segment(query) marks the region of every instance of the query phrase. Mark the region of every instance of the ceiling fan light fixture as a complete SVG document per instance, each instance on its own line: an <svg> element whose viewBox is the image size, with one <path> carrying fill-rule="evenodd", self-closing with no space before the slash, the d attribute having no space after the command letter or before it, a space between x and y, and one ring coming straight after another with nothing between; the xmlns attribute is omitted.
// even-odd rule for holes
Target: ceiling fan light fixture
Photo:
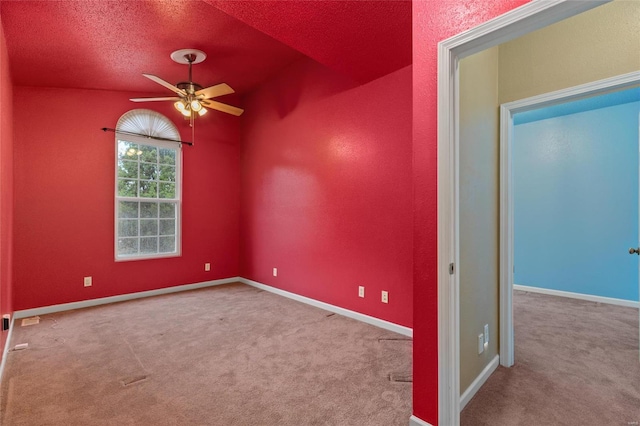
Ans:
<svg viewBox="0 0 640 426"><path fill-rule="evenodd" d="M197 99L195 99L191 101L190 105L192 110L196 112L198 112L202 109L202 105L200 103Z"/></svg>
<svg viewBox="0 0 640 426"><path fill-rule="evenodd" d="M235 92L227 83L221 83L204 88L200 85L194 82L192 78L192 66L201 62L206 58L206 54L200 50L194 49L181 49L171 53L171 59L180 64L188 65L188 81L180 82L174 85L152 74L143 74L143 76L175 93L173 97L132 98L131 101L137 102L160 101L172 101L177 111L190 120L190 126L193 127L195 115L202 116L208 112L208 108L232 115L239 116L245 110L213 100L212 99Z"/></svg>

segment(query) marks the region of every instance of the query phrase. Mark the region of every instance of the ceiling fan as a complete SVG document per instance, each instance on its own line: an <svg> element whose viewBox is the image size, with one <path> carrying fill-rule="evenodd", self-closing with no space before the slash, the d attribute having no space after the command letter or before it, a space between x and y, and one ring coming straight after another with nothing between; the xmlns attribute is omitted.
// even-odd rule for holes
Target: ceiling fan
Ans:
<svg viewBox="0 0 640 426"><path fill-rule="evenodd" d="M203 116L209 108L215 110L238 116L239 116L245 111L243 109L213 100L212 98L234 93L233 89L225 83L221 83L216 85L204 88L200 85L192 81L192 65L200 63L206 59L206 54L200 50L194 49L181 49L171 53L171 59L180 64L188 64L189 68L188 82L179 82L175 86L156 76L151 74L142 74L147 78L159 84L176 93L178 97L133 98L129 99L134 102L165 101L173 101L176 109L189 119L192 126L195 115Z"/></svg>

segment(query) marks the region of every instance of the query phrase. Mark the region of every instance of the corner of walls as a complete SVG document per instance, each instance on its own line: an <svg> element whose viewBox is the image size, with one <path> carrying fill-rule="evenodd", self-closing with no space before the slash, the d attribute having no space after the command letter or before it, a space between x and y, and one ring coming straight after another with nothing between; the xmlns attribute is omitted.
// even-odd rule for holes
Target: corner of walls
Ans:
<svg viewBox="0 0 640 426"><path fill-rule="evenodd" d="M13 288L13 212L14 208L13 185L13 90L9 66L7 48L3 28L0 21L0 316L13 314L12 292ZM0 332L0 351L4 348L8 340L9 330ZM0 352L0 358L4 357Z"/></svg>
<svg viewBox="0 0 640 426"><path fill-rule="evenodd" d="M242 149L242 239L243 277L303 296L405 326L412 327L412 271L411 98L411 65L361 86L312 60L306 59L290 65L247 97ZM381 290L389 291L389 304L381 303ZM358 297L358 286L365 286L365 298Z"/></svg>

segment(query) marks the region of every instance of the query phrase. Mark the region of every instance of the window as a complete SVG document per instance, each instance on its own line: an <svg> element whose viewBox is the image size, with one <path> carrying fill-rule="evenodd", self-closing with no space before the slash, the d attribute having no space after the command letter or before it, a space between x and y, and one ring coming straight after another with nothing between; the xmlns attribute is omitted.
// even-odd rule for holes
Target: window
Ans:
<svg viewBox="0 0 640 426"><path fill-rule="evenodd" d="M130 132L165 138L179 140L179 134L171 122L163 116L150 110L133 110L122 116L117 125L116 140L115 247L116 260L128 260L176 256L180 254L181 149L179 144L138 136L128 136Z"/></svg>

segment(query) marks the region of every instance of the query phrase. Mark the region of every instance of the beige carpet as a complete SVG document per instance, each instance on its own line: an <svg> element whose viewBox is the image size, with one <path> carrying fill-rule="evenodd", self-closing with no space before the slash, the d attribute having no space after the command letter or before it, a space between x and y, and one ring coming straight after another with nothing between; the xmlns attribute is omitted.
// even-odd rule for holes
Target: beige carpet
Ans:
<svg viewBox="0 0 640 426"><path fill-rule="evenodd" d="M25 327L16 324L11 344L29 343L28 349L9 353L2 384L0 420L4 426L23 425L320 425L407 425L411 412L411 341L403 336L240 284L235 284L43 316L39 324Z"/></svg>
<svg viewBox="0 0 640 426"><path fill-rule="evenodd" d="M514 295L515 347L515 366L509 368L499 367L461 413L461 424L466 426L573 425L623 426L638 425L640 421L640 364L638 356L638 310L636 309L531 293L516 291Z"/></svg>

